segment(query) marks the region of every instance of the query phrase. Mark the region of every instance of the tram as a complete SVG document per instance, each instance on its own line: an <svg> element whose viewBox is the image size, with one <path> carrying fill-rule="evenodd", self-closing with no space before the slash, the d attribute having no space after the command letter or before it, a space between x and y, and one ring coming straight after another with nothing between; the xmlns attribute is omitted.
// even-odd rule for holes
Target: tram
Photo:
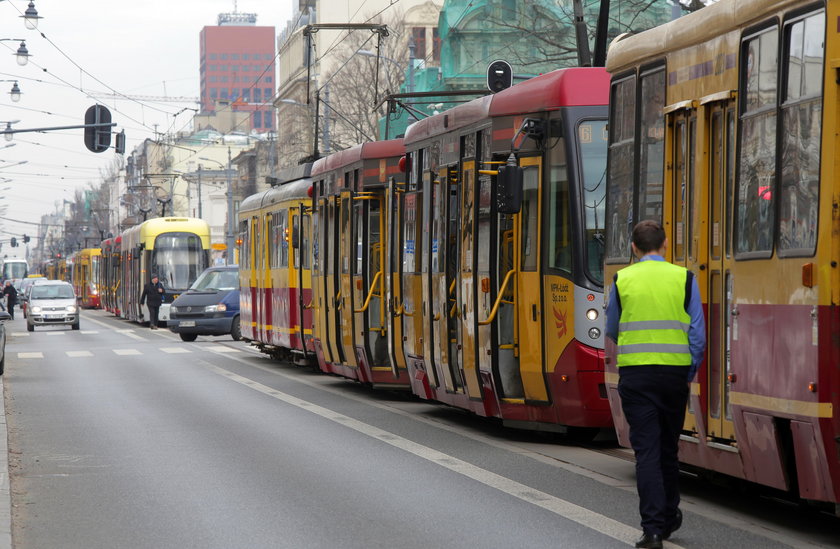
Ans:
<svg viewBox="0 0 840 549"><path fill-rule="evenodd" d="M312 273L315 351L321 371L336 374L376 386L408 389L409 383L403 360L393 358L389 350L390 318L387 310L386 285L392 274L386 255L393 243L394 218L389 218L386 204L395 197L396 188L404 183L404 175L400 169L400 159L406 154L402 139L365 143L317 160L312 168L314 221L313 239L317 243Z"/></svg>
<svg viewBox="0 0 840 549"><path fill-rule="evenodd" d="M688 411L680 442L680 459L684 464L779 489L813 502L840 503L840 381L838 335L840 326L840 234L837 230L838 163L838 65L840 38L835 29L840 13L840 3L790 0L721 0L690 15L638 35L618 38L610 47L606 69L612 74L607 205L606 280L631 261L630 228L641 219L662 221L670 242L667 259L692 270L700 286L707 321L708 347L706 361L691 384ZM628 428L621 412L614 343L607 342L607 389L620 443L629 447Z"/></svg>
<svg viewBox="0 0 840 549"><path fill-rule="evenodd" d="M119 297L121 284L121 246L122 238L119 234L118 236L104 240L101 245L101 258L99 262L99 272L101 303L102 308L120 317L121 306Z"/></svg>
<svg viewBox="0 0 840 549"><path fill-rule="evenodd" d="M101 248L86 248L72 254L72 263L71 282L80 307L85 308L100 308L100 270Z"/></svg>
<svg viewBox="0 0 840 549"><path fill-rule="evenodd" d="M311 163L282 171L278 178L278 184L270 189L248 197L241 202L238 212L239 233L237 237L240 285L240 323L242 338L276 358L287 358L301 364L313 361L311 295Z"/></svg>
<svg viewBox="0 0 840 549"><path fill-rule="evenodd" d="M209 266L210 254L210 226L202 219L179 217L163 217L148 220L121 233L119 269L120 273L119 289L117 299L120 304L120 316L132 321L141 322L149 318L148 309L140 300L144 285L151 281L151 273L156 273L166 290L166 302L160 307L159 319L167 322L169 305L182 292L189 288L203 270Z"/></svg>
<svg viewBox="0 0 840 549"><path fill-rule="evenodd" d="M396 203L395 259L389 290L398 326L391 341L397 355L403 357L414 394L499 419L508 426L538 430L594 432L612 424L604 383L602 285L608 74L601 68L574 68L557 70L410 125L404 139L408 155L408 180Z"/></svg>
<svg viewBox="0 0 840 549"><path fill-rule="evenodd" d="M2 271L0 280L4 282L8 280L13 280L26 278L29 273L29 268L28 263L25 259L19 258L6 258L0 260L2 263Z"/></svg>

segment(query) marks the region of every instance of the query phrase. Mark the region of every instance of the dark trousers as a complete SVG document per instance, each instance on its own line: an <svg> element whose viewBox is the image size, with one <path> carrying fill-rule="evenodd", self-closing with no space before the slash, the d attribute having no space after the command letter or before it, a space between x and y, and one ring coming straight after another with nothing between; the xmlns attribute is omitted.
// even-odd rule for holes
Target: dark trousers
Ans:
<svg viewBox="0 0 840 549"><path fill-rule="evenodd" d="M150 317L150 326L158 327L158 320L160 305L153 305L149 304L148 306Z"/></svg>
<svg viewBox="0 0 840 549"><path fill-rule="evenodd" d="M663 534L671 529L680 500L679 489L678 443L685 416L688 393L687 367L650 365L652 366L626 366L619 368L619 383L618 388L624 414L630 428L630 442L635 453L637 485L640 501L641 526L646 534Z"/></svg>

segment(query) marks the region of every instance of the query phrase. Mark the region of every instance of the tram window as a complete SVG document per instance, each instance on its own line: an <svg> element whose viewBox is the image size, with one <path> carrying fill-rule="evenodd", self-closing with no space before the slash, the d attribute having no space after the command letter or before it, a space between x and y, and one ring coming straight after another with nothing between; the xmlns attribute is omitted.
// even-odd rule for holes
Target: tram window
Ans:
<svg viewBox="0 0 840 549"><path fill-rule="evenodd" d="M779 236L780 256L813 255L816 242L818 215L821 122L822 110L821 85L824 50L822 41L824 34L824 14L820 13L794 23L787 27L787 58L784 64L787 75L786 95L782 111L782 143Z"/></svg>
<svg viewBox="0 0 840 549"><path fill-rule="evenodd" d="M364 212L364 206L363 202L357 202L354 206L354 234L355 248L354 252L355 258L353 275L360 275L364 272L363 267L364 263L367 259L363 249L365 232L364 223L365 219Z"/></svg>
<svg viewBox="0 0 840 549"><path fill-rule="evenodd" d="M522 271L537 271L539 253L538 214L539 198L538 194L539 186L539 168L535 166L529 166L524 169L523 179L522 224Z"/></svg>
<svg viewBox="0 0 840 549"><path fill-rule="evenodd" d="M417 194L407 194L405 198L404 227L403 269L403 273L414 273L415 269L415 234L416 224L415 219L417 212Z"/></svg>
<svg viewBox="0 0 840 549"><path fill-rule="evenodd" d="M733 217L733 196L735 176L735 114L734 109L728 109L726 115L727 119L726 124L726 164L725 168L726 172L726 211L725 215L726 237L726 253L727 257L731 257L732 249L732 230L734 222Z"/></svg>
<svg viewBox="0 0 840 549"><path fill-rule="evenodd" d="M607 261L618 263L630 261L630 237L633 224L634 197L633 188L634 154L634 140L636 81L634 76L613 84L611 92L611 100L609 160L609 199L607 203L607 220L610 225L607 252Z"/></svg>
<svg viewBox="0 0 840 549"><path fill-rule="evenodd" d="M561 142L550 148L550 174L548 180L548 205L546 210L548 217L548 256L549 268L561 270L571 274L572 270L572 247L570 217L570 196L568 169L566 149ZM586 178L586 155L582 153L584 178ZM588 186L584 180L584 187Z"/></svg>
<svg viewBox="0 0 840 549"><path fill-rule="evenodd" d="M288 252L289 244L287 238L287 211L282 211L278 217L276 230L277 234L278 260L278 267L288 267Z"/></svg>
<svg viewBox="0 0 840 549"><path fill-rule="evenodd" d="M607 146L607 120L592 120L581 123L578 129L580 148L583 197L583 203L585 230L585 245L587 272L596 283L603 283L604 244Z"/></svg>
<svg viewBox="0 0 840 549"><path fill-rule="evenodd" d="M641 140L639 166L639 218L654 220L661 223L662 219L664 175L664 145L665 133L664 118L662 111L665 104L665 70L661 69L641 76L641 95L640 132Z"/></svg>
<svg viewBox="0 0 840 549"><path fill-rule="evenodd" d="M773 202L776 183L776 165L777 117L775 103L777 83L778 31L774 29L746 41L742 53L746 58L742 66L744 71L743 80L746 90L744 97L744 110L740 125L741 129L738 192L736 206L736 254L770 254L773 244L774 208Z"/></svg>

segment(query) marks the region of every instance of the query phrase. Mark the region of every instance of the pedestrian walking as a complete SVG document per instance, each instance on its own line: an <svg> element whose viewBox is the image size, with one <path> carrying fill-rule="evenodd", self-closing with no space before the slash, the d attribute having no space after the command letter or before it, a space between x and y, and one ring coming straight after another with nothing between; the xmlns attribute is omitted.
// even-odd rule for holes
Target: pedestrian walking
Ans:
<svg viewBox="0 0 840 549"><path fill-rule="evenodd" d="M607 336L617 343L618 388L624 414L629 426L630 442L635 454L637 486L643 535L634 546L638 548L657 549L683 524L680 510L678 444L684 421L690 383L704 357L706 343L705 324L698 284L692 272L664 260L667 244L664 228L659 223L647 220L635 225L632 234L631 249L638 261L615 274L607 309Z"/></svg>
<svg viewBox="0 0 840 549"><path fill-rule="evenodd" d="M14 320L14 308L17 303L17 291L11 281L6 281L5 286L3 290L3 294L6 298L6 303L8 312L10 316L11 320Z"/></svg>
<svg viewBox="0 0 840 549"><path fill-rule="evenodd" d="M140 302L141 306L147 304L149 310L150 322L150 329L154 330L158 330L158 321L159 309L165 298L165 290L163 284L159 282L158 275L154 273L151 276L151 282L145 285L141 297Z"/></svg>

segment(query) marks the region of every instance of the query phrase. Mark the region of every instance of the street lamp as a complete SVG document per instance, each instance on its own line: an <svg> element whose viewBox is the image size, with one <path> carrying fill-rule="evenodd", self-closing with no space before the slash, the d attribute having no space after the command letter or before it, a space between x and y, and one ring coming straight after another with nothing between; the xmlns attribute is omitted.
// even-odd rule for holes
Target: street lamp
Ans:
<svg viewBox="0 0 840 549"><path fill-rule="evenodd" d="M19 66L25 66L28 62L28 58L31 56L28 51L26 47L24 39L14 38L0 38L0 41L19 41L20 43L19 48L15 51L16 60Z"/></svg>
<svg viewBox="0 0 840 549"><path fill-rule="evenodd" d="M39 16L37 11L34 5L34 0L31 0L28 5L28 7L25 11L24 15L20 16L24 18L24 23L27 29L31 30L35 30L38 26L38 22L42 17Z"/></svg>
<svg viewBox="0 0 840 549"><path fill-rule="evenodd" d="M225 240L227 251L227 264L230 265L233 263L233 257L234 239L233 235L234 229L234 215L231 172L231 148L228 146L228 159L226 171L227 187L226 193L227 205L227 224ZM204 157L198 159L218 163L224 170L224 165L220 162L216 160Z"/></svg>
<svg viewBox="0 0 840 549"><path fill-rule="evenodd" d="M6 141L12 141L14 134L12 130L12 124L19 122L19 120L13 120L11 121L6 121L6 125L5 129L1 133L3 134Z"/></svg>

